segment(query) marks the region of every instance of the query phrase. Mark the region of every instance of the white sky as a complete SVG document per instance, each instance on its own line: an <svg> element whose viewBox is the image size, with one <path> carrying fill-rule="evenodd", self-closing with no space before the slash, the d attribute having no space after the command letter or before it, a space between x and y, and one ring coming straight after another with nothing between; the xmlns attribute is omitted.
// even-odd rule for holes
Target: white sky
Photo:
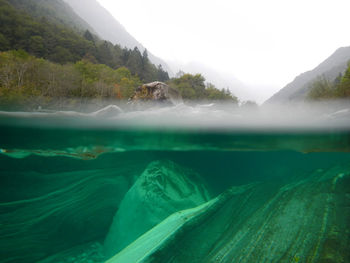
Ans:
<svg viewBox="0 0 350 263"><path fill-rule="evenodd" d="M302 72L312 69L333 53L338 47L350 45L349 20L350 0L178 0L174 1L160 0L98 0L128 31L152 53L166 60L171 60L185 63L195 61L205 64L219 71L230 73L244 83L265 89L269 95L291 81Z"/></svg>

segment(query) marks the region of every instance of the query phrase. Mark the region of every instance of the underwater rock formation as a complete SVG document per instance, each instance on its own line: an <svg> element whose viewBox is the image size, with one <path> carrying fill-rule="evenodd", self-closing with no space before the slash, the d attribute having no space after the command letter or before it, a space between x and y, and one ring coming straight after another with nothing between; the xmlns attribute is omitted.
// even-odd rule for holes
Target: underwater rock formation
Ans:
<svg viewBox="0 0 350 263"><path fill-rule="evenodd" d="M103 238L108 229L118 205L132 183L126 176L121 176L124 171L112 169L78 171L47 174L28 171L22 174L8 172L2 175L2 187L0 209L0 242L1 252L0 262L34 262L63 250ZM7 185L7 181L16 183Z"/></svg>
<svg viewBox="0 0 350 263"><path fill-rule="evenodd" d="M173 213L185 209L195 207L210 200L209 194L199 175L190 170L180 166L171 161L153 161L148 166L132 187L127 193L121 203L119 209L116 214L104 244L106 256L112 256L147 231Z"/></svg>
<svg viewBox="0 0 350 263"><path fill-rule="evenodd" d="M162 222L139 238L107 262L112 263L157 263L161 262L184 263L201 263L218 262L222 263L237 262L245 263L250 262L326 262L331 263L350 262L350 198L350 166L344 167L334 167L328 170L318 170L307 177L300 177L287 184L272 182L251 184L239 187L234 187L212 200L198 207L174 213Z"/></svg>

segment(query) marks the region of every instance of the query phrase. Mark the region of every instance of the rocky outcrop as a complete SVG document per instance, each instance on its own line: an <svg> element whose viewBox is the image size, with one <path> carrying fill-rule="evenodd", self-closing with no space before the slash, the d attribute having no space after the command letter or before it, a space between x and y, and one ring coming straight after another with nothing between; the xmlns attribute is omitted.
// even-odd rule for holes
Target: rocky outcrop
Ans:
<svg viewBox="0 0 350 263"><path fill-rule="evenodd" d="M145 102L159 102L164 103L169 105L173 105L177 104L182 100L180 95L178 91L172 88L163 82L155 81L155 82L144 84L136 89L133 95L129 98L129 103L134 104Z"/></svg>
<svg viewBox="0 0 350 263"><path fill-rule="evenodd" d="M337 167L327 170L317 170L310 177L300 179L286 185L279 185L275 183L260 183L232 188L218 197L198 207L178 212L172 215L145 234L107 262L112 263L154 263L158 262L187 263L201 263L218 262L222 263L237 262L245 263L258 262L325 262L331 263L342 262L350 262L350 254L349 250L350 242L350 166L345 167Z"/></svg>
<svg viewBox="0 0 350 263"><path fill-rule="evenodd" d="M206 188L197 174L190 170L180 166L170 161L155 161L148 165L148 166L132 187L127 193L121 203L119 209L116 214L105 241L104 245L107 256L112 256L173 213L185 209L195 207L209 200L209 195Z"/></svg>

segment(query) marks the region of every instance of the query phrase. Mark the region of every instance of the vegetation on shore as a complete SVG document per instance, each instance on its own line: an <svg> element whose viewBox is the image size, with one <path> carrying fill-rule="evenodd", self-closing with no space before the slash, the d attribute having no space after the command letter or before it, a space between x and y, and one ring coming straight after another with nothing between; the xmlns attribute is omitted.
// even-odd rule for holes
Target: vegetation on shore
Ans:
<svg viewBox="0 0 350 263"><path fill-rule="evenodd" d="M234 103L238 103L238 98L233 95L228 88L224 89L224 88L220 90L210 83L205 83L205 78L200 74L194 74L196 75L188 74L178 74L177 78L174 78L169 81L168 80L168 84L178 90L182 96L183 100L197 100L216 101L220 100L221 101L225 101Z"/></svg>
<svg viewBox="0 0 350 263"><path fill-rule="evenodd" d="M309 92L307 96L308 100L324 100L331 99L350 98L350 62L348 67L343 76L342 73L332 82L323 76L321 76L315 81L311 84Z"/></svg>
<svg viewBox="0 0 350 263"><path fill-rule="evenodd" d="M115 70L105 65L99 64L94 64L86 60L82 60L75 63L70 63L62 65L42 59L36 58L23 51L0 52L0 107L8 109L19 107L26 109L34 109L39 106L44 107L64 108L68 106L74 107L78 103L93 99L101 100L108 99L119 99L128 98L132 93L135 87L141 84L140 79L134 75L126 67L121 67Z"/></svg>
<svg viewBox="0 0 350 263"><path fill-rule="evenodd" d="M136 87L142 84L142 80L138 76L133 74L127 67L121 67L114 69L102 64L95 64L85 58L74 63L60 64L51 62L41 58L37 58L22 50L18 51L14 51L0 52L0 107L3 109L14 109L19 108L27 110L37 109L38 107L59 109L72 108L79 108L82 104L94 101L98 104L99 102L111 100L126 100L133 94ZM211 84L205 84L205 79L199 74L193 75L189 74L185 74L179 77L171 79L168 84L179 91L185 101L198 99L199 100L221 100L232 101L234 104L238 102L237 98L232 95L229 90L220 90Z"/></svg>

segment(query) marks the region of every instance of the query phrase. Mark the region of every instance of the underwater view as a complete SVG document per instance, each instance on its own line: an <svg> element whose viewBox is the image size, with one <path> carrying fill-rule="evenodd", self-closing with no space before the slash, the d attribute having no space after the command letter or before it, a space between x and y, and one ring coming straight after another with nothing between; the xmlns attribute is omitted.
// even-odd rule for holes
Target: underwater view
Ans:
<svg viewBox="0 0 350 263"><path fill-rule="evenodd" d="M291 116L277 114L276 110L243 112L215 105L202 105L192 106L178 105L140 111L121 112L117 106L110 106L91 114L72 112L0 112L0 248L0 262L63 262L94 262L123 263L150 262L326 262L350 262L350 125L349 110L339 110L334 113L315 112L298 116L296 108Z"/></svg>

